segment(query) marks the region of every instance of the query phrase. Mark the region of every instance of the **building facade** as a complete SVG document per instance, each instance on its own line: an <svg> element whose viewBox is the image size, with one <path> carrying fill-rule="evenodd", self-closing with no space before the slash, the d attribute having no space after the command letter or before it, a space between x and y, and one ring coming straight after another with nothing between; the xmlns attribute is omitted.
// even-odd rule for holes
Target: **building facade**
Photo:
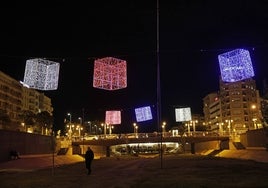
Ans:
<svg viewBox="0 0 268 188"><path fill-rule="evenodd" d="M25 87L18 81L14 79L8 75L0 71L0 125L0 129L20 130L24 130L22 126L23 121L21 117L22 111L29 111L35 114L43 111L47 111L51 116L53 112L53 109L50 98L46 96L42 93L30 88Z"/></svg>
<svg viewBox="0 0 268 188"><path fill-rule="evenodd" d="M251 78L236 82L223 82L220 78L220 89L218 93L212 93L206 96L203 100L204 106L203 110L205 117L206 122L207 120L207 125L210 125L210 128L218 130L222 134L232 134L241 133L253 129L257 129L262 127L261 98L260 100L259 92L256 88L255 80Z"/></svg>

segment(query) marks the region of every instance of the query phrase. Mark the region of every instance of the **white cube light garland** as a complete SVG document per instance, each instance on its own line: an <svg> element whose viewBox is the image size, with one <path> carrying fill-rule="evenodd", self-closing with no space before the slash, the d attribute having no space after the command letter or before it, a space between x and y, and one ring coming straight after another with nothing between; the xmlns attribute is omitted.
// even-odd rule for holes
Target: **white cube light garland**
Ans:
<svg viewBox="0 0 268 188"><path fill-rule="evenodd" d="M24 75L24 79L23 83L29 87L34 89L41 90L55 90L58 88L58 84L59 72L60 64L56 62L51 61L44 59L37 58L33 59L30 59L26 61L25 71Z"/></svg>
<svg viewBox="0 0 268 188"><path fill-rule="evenodd" d="M182 122L191 121L192 119L191 112L191 108L189 107L185 107L183 108L176 108L175 111L175 116L176 122Z"/></svg>
<svg viewBox="0 0 268 188"><path fill-rule="evenodd" d="M111 57L108 57L104 58L95 60L94 65L93 86L93 87L106 90L115 90L122 89L127 87L127 68L126 61L124 60L119 59Z"/></svg>

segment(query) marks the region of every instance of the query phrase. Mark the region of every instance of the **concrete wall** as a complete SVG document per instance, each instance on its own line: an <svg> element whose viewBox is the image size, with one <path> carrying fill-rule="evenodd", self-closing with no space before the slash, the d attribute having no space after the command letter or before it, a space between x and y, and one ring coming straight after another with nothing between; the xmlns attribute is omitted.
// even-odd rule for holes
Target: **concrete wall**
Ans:
<svg viewBox="0 0 268 188"><path fill-rule="evenodd" d="M220 142L218 141L208 141L210 142L205 142L195 143L194 146L195 148L194 149L195 153L199 153L207 150L219 150L220 148ZM193 151L193 148L192 149Z"/></svg>
<svg viewBox="0 0 268 188"><path fill-rule="evenodd" d="M246 147L267 147L268 141L267 134L266 136L266 131L263 129L258 129L256 130L252 130L248 131L240 136L240 142Z"/></svg>
<svg viewBox="0 0 268 188"><path fill-rule="evenodd" d="M105 146L91 145L72 145L72 147L73 153L71 154L79 154L84 155L87 150L88 147L91 146L89 147L93 150L94 154L94 157L95 159L103 157L109 157L109 147Z"/></svg>
<svg viewBox="0 0 268 188"><path fill-rule="evenodd" d="M9 154L10 150L14 150L18 151L21 155L38 154L48 154L52 152L52 144L56 141L52 141L52 137L48 136L27 133L23 132L0 130L0 161L6 161L10 159L10 158Z"/></svg>

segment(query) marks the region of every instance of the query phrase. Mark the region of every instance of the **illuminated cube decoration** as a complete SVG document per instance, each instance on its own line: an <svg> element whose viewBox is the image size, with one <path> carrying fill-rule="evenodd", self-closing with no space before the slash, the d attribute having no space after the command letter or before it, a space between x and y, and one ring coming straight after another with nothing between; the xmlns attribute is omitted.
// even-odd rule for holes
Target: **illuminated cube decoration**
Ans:
<svg viewBox="0 0 268 188"><path fill-rule="evenodd" d="M105 122L107 124L112 125L121 124L121 111L106 111Z"/></svg>
<svg viewBox="0 0 268 188"><path fill-rule="evenodd" d="M37 59L30 59L26 61L25 71L24 75L24 79L23 83L27 85L29 88L33 88L39 90L56 90L58 86L59 70L60 65L59 63L43 59L35 58Z"/></svg>
<svg viewBox="0 0 268 188"><path fill-rule="evenodd" d="M104 58L95 60L94 65L93 87L106 90L116 90L124 88L128 87L127 86L127 70L126 61L111 57L108 57Z"/></svg>
<svg viewBox="0 0 268 188"><path fill-rule="evenodd" d="M250 56L249 51L244 49L237 49L232 51L218 55L219 64L221 73L222 80L225 82L234 82L242 80L253 77L254 76L254 72Z"/></svg>
<svg viewBox="0 0 268 188"><path fill-rule="evenodd" d="M187 108L176 108L175 111L175 118L176 122L180 122L191 121L192 119L191 115L191 111L190 107L185 107Z"/></svg>
<svg viewBox="0 0 268 188"><path fill-rule="evenodd" d="M152 118L152 114L150 106L146 106L146 107L135 108L136 121L139 122L148 121L146 120L151 120Z"/></svg>

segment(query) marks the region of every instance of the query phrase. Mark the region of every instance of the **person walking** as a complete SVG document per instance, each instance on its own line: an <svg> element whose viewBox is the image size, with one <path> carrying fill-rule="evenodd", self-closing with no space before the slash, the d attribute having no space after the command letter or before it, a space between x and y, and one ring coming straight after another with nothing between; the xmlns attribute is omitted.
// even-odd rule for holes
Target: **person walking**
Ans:
<svg viewBox="0 0 268 188"><path fill-rule="evenodd" d="M88 175L92 174L91 173L91 165L92 161L94 158L94 153L90 147L88 147L88 151L87 149L85 156L85 161L86 167L88 171Z"/></svg>

